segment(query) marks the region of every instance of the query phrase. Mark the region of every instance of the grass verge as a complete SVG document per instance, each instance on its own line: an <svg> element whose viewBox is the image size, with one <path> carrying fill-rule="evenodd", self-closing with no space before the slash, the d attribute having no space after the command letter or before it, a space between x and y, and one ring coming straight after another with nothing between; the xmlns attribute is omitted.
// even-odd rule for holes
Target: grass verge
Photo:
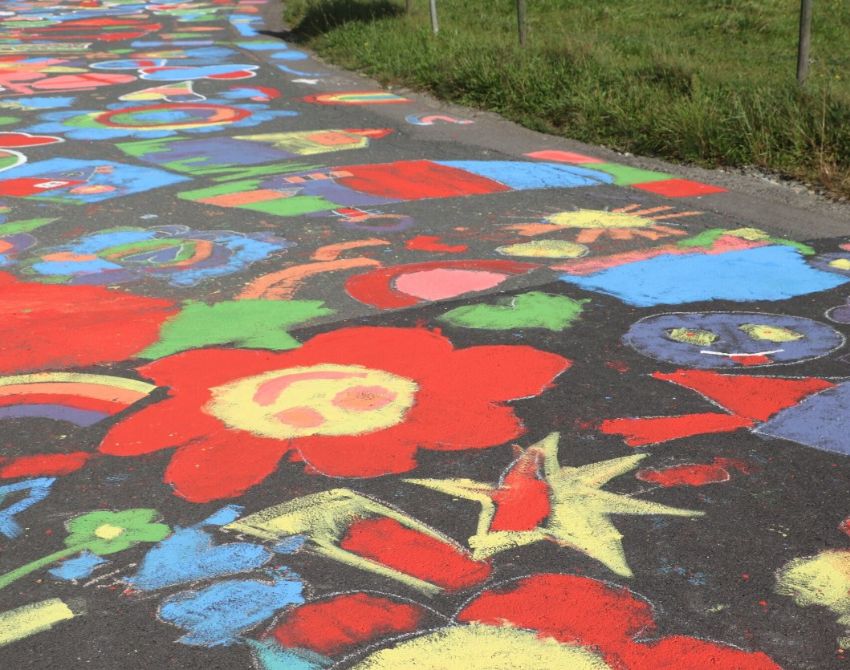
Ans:
<svg viewBox="0 0 850 670"><path fill-rule="evenodd" d="M530 128L634 153L709 166L754 166L814 184L838 196L850 196L850 28L850 4L845 0L819 0L815 4L812 70L806 88L799 91L795 81L798 0L596 0L528 0L529 46L521 50L517 44L514 0L438 0L441 31L436 37L430 31L427 0L413 0L412 12L406 14L402 0L285 0L285 20L294 29L289 39L307 45L334 62L364 72L384 82L399 83L431 93L443 99L499 113Z"/></svg>

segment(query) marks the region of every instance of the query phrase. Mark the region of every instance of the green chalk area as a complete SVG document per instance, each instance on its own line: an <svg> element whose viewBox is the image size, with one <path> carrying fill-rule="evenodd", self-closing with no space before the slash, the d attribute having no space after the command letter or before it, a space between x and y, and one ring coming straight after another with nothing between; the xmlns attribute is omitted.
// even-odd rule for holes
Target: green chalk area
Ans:
<svg viewBox="0 0 850 670"><path fill-rule="evenodd" d="M795 83L799 0L596 0L528 0L528 47L522 50L517 43L515 0L437 0L441 33L431 35L427 0L411 0L411 11L406 14L404 0L286 0L284 17L294 31L294 39L340 65L365 72L387 83L399 83L430 92L440 98L499 113L530 128L634 153L709 166L755 166L815 184L841 196L850 193L850 1L815 0L810 78L802 91Z"/></svg>

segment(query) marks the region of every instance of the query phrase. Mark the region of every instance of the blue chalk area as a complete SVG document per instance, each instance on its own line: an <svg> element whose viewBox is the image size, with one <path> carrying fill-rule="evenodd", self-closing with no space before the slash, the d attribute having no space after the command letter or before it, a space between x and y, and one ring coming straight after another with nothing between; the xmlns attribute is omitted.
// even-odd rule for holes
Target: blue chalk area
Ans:
<svg viewBox="0 0 850 670"><path fill-rule="evenodd" d="M243 41L237 42L237 46L247 50L256 51L275 51L288 49L288 46L286 42L279 40L257 40L255 41Z"/></svg>
<svg viewBox="0 0 850 670"><path fill-rule="evenodd" d="M784 246L769 246L717 254L665 255L612 268L587 276L561 275L560 280L583 289L612 295L633 306L644 307L667 304L679 304L709 300L752 301L777 301L832 289L847 283L850 279L815 269L808 265L796 249Z"/></svg>
<svg viewBox="0 0 850 670"><path fill-rule="evenodd" d="M62 580L69 581L75 581L89 577L98 566L110 562L88 551L84 551L77 557L65 561L58 566L48 571L53 576Z"/></svg>
<svg viewBox="0 0 850 670"><path fill-rule="evenodd" d="M11 540L20 536L23 532L20 524L16 521L15 516L45 499L49 494L52 486L56 479L45 477L21 481L11 484L0 486L0 505L4 502L7 497L28 490L28 495L12 504L0 509L0 533Z"/></svg>
<svg viewBox="0 0 850 670"><path fill-rule="evenodd" d="M557 188L569 188L613 183L614 178L610 175L599 171L573 166L551 163L537 163L514 161L433 161L438 164L464 170L501 183L515 190L523 190Z"/></svg>
<svg viewBox="0 0 850 670"><path fill-rule="evenodd" d="M239 505L227 505L198 523L195 527L200 527L211 526L218 527L226 525L235 521L239 518L244 510L244 507Z"/></svg>
<svg viewBox="0 0 850 670"><path fill-rule="evenodd" d="M234 580L220 582L198 591L187 591L168 598L161 606L159 612L160 619L188 631L178 641L184 644L209 647L231 645L239 642L241 634L268 620L285 607L303 603L303 586L300 579L276 576L272 582L249 580Z"/></svg>
<svg viewBox="0 0 850 670"><path fill-rule="evenodd" d="M765 423L755 429L756 434L783 439L823 451L850 456L850 442L847 438L850 427L850 383L845 382L835 387L821 392L805 399L797 405L782 411Z"/></svg>
<svg viewBox="0 0 850 670"><path fill-rule="evenodd" d="M65 176L75 172L86 175L88 184L113 186L114 190L109 192L89 194L78 194L68 193L69 189L48 190L42 195L25 196L33 200L61 198L66 201L80 203L92 203L142 192L187 181L189 178L176 175L157 169L109 161L94 161L63 158L55 158L23 165L15 169L15 178L33 177L48 180L69 178ZM110 173L98 173L97 168L112 168ZM25 132L34 132L30 128Z"/></svg>
<svg viewBox="0 0 850 670"><path fill-rule="evenodd" d="M19 105L25 109L29 108L34 109L60 109L72 107L77 99L74 97L53 97L49 96L45 97L40 96L38 97L19 97L14 99L14 104Z"/></svg>
<svg viewBox="0 0 850 670"><path fill-rule="evenodd" d="M301 535L297 535L285 539L275 544L271 548L273 552L280 554L290 554L295 553L301 549L306 544L308 537Z"/></svg>
<svg viewBox="0 0 850 670"><path fill-rule="evenodd" d="M288 50L277 53L271 54L271 57L278 60L289 60L291 61L306 60L310 57L306 53L298 51L292 51Z"/></svg>
<svg viewBox="0 0 850 670"><path fill-rule="evenodd" d="M212 535L199 528L179 529L149 551L143 559L137 573L127 581L134 588L143 591L151 591L175 585L238 574L260 568L271 559L272 553L261 545L243 542L214 545Z"/></svg>
<svg viewBox="0 0 850 670"><path fill-rule="evenodd" d="M331 667L333 663L332 659L304 650L292 650L283 648L272 642L262 642L250 639L246 641L252 649L254 657L260 670L318 670Z"/></svg>

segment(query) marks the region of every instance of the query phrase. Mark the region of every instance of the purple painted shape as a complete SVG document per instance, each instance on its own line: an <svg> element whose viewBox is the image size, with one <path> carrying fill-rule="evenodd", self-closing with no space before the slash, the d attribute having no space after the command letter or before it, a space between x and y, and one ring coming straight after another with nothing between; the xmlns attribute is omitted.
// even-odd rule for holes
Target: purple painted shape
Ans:
<svg viewBox="0 0 850 670"><path fill-rule="evenodd" d="M109 416L107 413L91 410L86 410L53 404L29 404L0 407L0 419L35 418L43 418L69 422L81 427L87 427L95 424Z"/></svg>
<svg viewBox="0 0 850 670"><path fill-rule="evenodd" d="M846 455L850 455L850 442L847 437L850 426L850 382L845 381L837 386L808 397L795 406L782 411L767 422L757 427L754 432L758 434L788 440L823 451Z"/></svg>

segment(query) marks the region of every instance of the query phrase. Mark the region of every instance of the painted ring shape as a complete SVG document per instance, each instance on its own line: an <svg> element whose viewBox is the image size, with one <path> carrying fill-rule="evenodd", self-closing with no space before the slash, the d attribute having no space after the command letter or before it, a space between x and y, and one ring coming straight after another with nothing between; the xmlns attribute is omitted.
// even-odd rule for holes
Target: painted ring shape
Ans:
<svg viewBox="0 0 850 670"><path fill-rule="evenodd" d="M96 122L108 127L138 129L167 130L233 123L250 116L250 111L222 105L206 104L164 104L134 107L104 112L96 116ZM199 118L182 121L175 119L159 119L152 121L133 116L168 112L187 115L196 114Z"/></svg>

